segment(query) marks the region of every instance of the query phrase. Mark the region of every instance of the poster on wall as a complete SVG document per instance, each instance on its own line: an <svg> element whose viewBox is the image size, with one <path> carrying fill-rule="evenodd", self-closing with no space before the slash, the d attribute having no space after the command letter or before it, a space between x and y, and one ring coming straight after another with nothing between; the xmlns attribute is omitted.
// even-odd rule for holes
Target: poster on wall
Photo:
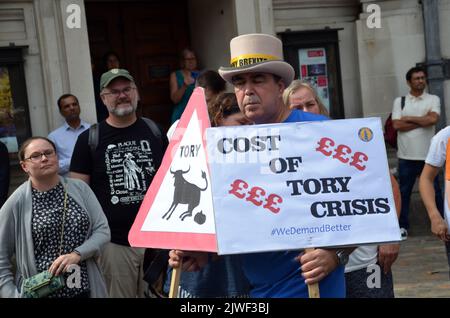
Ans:
<svg viewBox="0 0 450 318"><path fill-rule="evenodd" d="M5 67L0 67L0 141L4 143L7 147L10 154L14 154L18 152L18 144L16 136L16 127L14 123L13 113L13 102L11 90L10 79L8 69Z"/></svg>
<svg viewBox="0 0 450 318"><path fill-rule="evenodd" d="M330 105L327 73L326 54L325 48L310 48L306 49L298 49L300 72L299 70L300 79L307 82L316 89L318 95L324 104L328 111L330 110Z"/></svg>

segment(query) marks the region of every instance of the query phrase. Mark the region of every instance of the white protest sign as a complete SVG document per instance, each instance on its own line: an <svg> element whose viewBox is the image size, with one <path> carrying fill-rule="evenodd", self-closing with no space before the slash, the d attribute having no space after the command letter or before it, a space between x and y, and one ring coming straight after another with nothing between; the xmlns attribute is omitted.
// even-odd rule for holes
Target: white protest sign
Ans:
<svg viewBox="0 0 450 318"><path fill-rule="evenodd" d="M213 128L207 129L207 147L211 174L217 239L219 254L227 254L283 250L313 247L338 246L396 241L401 240L390 181L380 118L368 118L317 122Z"/></svg>
<svg viewBox="0 0 450 318"><path fill-rule="evenodd" d="M203 88L196 88L191 97L171 140L160 167L146 195L133 225L129 233L129 241L131 246L206 251L216 251L216 242L210 178L207 164L204 135L206 128L210 126Z"/></svg>

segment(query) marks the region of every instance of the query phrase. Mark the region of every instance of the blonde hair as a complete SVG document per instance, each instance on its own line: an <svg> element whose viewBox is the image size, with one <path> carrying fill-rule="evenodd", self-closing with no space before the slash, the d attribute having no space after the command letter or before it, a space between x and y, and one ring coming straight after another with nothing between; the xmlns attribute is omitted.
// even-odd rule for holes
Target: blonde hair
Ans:
<svg viewBox="0 0 450 318"><path fill-rule="evenodd" d="M289 106L290 102L289 101L290 96L294 93L299 89L302 88L306 88L310 90L313 95L314 98L319 107L319 113L326 116L329 116L329 113L325 106L317 94L316 90L308 83L300 80L295 80L291 82L291 84L284 90L283 95L283 100L286 106Z"/></svg>

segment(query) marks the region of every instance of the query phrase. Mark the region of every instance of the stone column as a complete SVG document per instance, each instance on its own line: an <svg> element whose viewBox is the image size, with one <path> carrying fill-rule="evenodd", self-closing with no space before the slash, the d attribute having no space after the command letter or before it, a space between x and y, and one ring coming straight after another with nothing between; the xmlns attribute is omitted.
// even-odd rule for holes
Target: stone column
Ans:
<svg viewBox="0 0 450 318"><path fill-rule="evenodd" d="M34 0L35 17L41 55L42 74L44 86L44 93L49 121L48 132L61 125L63 120L59 113L56 101L63 93L72 93L79 98L82 113L81 117L90 122L96 122L95 105L92 80L89 47L83 0ZM68 4L75 4L80 8L81 28L70 29L66 23L70 14L66 11Z"/></svg>
<svg viewBox="0 0 450 318"><path fill-rule="evenodd" d="M237 30L238 35L253 33L263 33L275 35L273 17L272 0L235 0L235 6Z"/></svg>
<svg viewBox="0 0 450 318"><path fill-rule="evenodd" d="M84 2L83 0L57 0L60 4L60 11L62 19L62 38L65 51L65 64L67 75L67 81L66 85L69 91L78 97L81 108L81 117L91 123L96 123L96 114L95 99L93 85L92 73L87 25ZM68 5L75 5L79 6L81 19L80 28L70 28L71 24L71 14L75 14L73 10L68 12Z"/></svg>
<svg viewBox="0 0 450 318"><path fill-rule="evenodd" d="M362 4L362 12L356 22L357 26L359 68L361 81L361 88L363 111L363 116L380 116L384 121L392 110L393 102L396 97L408 94L409 88L406 83L405 75L408 70L416 64L425 60L425 48L423 28L422 10L418 0L410 1L379 1L359 0ZM368 12L368 7L371 3L380 7L381 23L381 28L372 27L367 22L372 12Z"/></svg>
<svg viewBox="0 0 450 318"><path fill-rule="evenodd" d="M441 103L441 113L438 124L436 126L436 131L446 126L446 114L444 98L444 82L443 61L441 53L441 44L439 22L440 24L439 13L439 4L438 0L422 0L425 38L426 54L426 63L428 75L429 87L429 92L440 97Z"/></svg>

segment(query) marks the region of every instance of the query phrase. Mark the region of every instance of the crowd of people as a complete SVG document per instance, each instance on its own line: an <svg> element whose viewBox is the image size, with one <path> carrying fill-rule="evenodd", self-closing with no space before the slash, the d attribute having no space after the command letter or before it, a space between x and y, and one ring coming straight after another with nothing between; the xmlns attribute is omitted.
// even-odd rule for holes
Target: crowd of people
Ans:
<svg viewBox="0 0 450 318"><path fill-rule="evenodd" d="M139 89L132 74L121 67L116 53L105 54L105 72L95 82L98 123L90 124L80 119L80 105L77 97L69 93L61 95L56 104L65 123L45 137L32 137L23 142L19 150L20 166L29 178L7 198L7 187L0 194L0 297L26 297L29 281L45 270L53 277L63 276L67 283L74 267L81 278L76 289L66 285L46 295L51 298L115 297L119 298L165 297L170 285L172 268L183 268L177 297L308 297L308 286L319 284L321 297L390 298L395 297L391 267L399 254L399 243L338 248L317 248L307 253L302 249L296 250L222 256L212 253L175 250L157 250L131 247L127 236L147 191L160 166L170 139L195 87L203 87L211 123L214 127L331 120L328 110L311 85L301 80L294 80L295 74L293 67L284 61L281 41L274 36L263 34L247 34L233 38L230 43L231 66L199 72L196 54L189 48L180 53L180 69L170 74L170 98L174 105L171 117L172 126L166 135L157 123L137 115ZM450 135L449 127L434 135L434 124L439 120L440 108L439 97L426 93L426 71L420 68L413 68L407 72L406 81L410 88L408 96L395 99L392 115L394 128L398 131L399 181L391 174L391 185L403 238L407 239L409 203L416 177L420 176L420 191L432 225L432 232L450 247L448 228L443 216L443 200L437 177L447 158L447 142ZM368 267L375 264L382 268L381 288L367 287ZM2 167L9 166L7 149L0 144ZM0 185L4 185L9 176L2 168ZM226 92L226 83L233 87L234 93ZM252 59L252 55L271 57L266 59ZM154 267L156 255L160 264ZM446 248L450 265L450 251ZM445 180L450 180L448 169ZM107 112L102 115L102 106Z"/></svg>

